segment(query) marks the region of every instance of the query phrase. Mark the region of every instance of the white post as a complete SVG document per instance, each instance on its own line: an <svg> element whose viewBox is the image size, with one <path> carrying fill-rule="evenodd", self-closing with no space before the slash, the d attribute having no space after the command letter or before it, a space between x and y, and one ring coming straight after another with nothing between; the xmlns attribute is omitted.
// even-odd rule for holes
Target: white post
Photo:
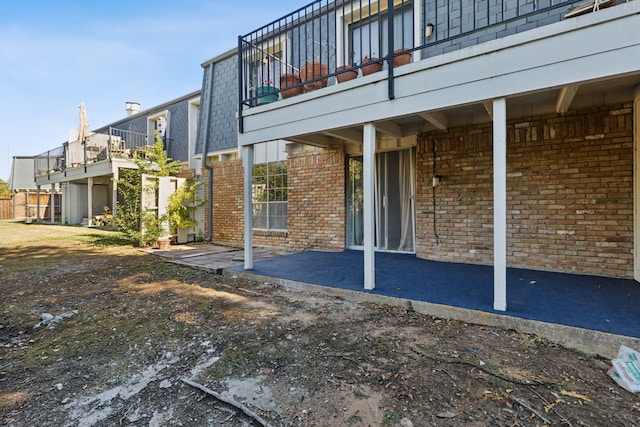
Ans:
<svg viewBox="0 0 640 427"><path fill-rule="evenodd" d="M112 191L112 220L114 225L117 213L117 206L118 188L118 184L117 182L119 178L119 168L116 167L113 172Z"/></svg>
<svg viewBox="0 0 640 427"><path fill-rule="evenodd" d="M36 204L36 223L38 223L41 221L40 214L40 194L41 196L40 189L40 185L38 185L36 189L36 199L37 197Z"/></svg>
<svg viewBox="0 0 640 427"><path fill-rule="evenodd" d="M374 201L375 159L376 137L376 130L373 124L368 123L364 125L363 134L363 210L364 234L363 238L364 252L364 288L372 291L375 287L375 259L374 236L375 230L374 226L375 208Z"/></svg>
<svg viewBox="0 0 640 427"><path fill-rule="evenodd" d="M67 214L68 212L67 208L68 186L68 182L64 182L60 184L61 194L61 199L60 203L61 207L61 219L60 224L63 225L67 223Z"/></svg>
<svg viewBox="0 0 640 427"><path fill-rule="evenodd" d="M253 255L252 238L253 220L252 197L252 173L254 158L254 149L253 145L242 146L242 158L244 170L244 267L247 271L253 269Z"/></svg>
<svg viewBox="0 0 640 427"><path fill-rule="evenodd" d="M506 101L503 97L493 101L493 151L494 193L494 310L506 311Z"/></svg>
<svg viewBox="0 0 640 427"><path fill-rule="evenodd" d="M53 224L55 223L55 184L51 184L51 188L50 207L50 223Z"/></svg>
<svg viewBox="0 0 640 427"><path fill-rule="evenodd" d="M93 178L89 177L87 181L87 198L88 220L88 226L93 226L92 219L92 196Z"/></svg>
<svg viewBox="0 0 640 427"><path fill-rule="evenodd" d="M633 108L633 145L634 149L633 170L633 177L634 211L633 215L634 233L634 279L640 282L640 175L639 177L640 169L640 86L635 88Z"/></svg>

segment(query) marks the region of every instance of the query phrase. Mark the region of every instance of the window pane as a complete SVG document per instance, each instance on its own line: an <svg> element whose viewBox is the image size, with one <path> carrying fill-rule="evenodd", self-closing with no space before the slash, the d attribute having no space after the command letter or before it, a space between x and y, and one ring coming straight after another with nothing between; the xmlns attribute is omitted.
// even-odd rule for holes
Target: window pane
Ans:
<svg viewBox="0 0 640 427"><path fill-rule="evenodd" d="M267 229L267 203L257 203L253 205L253 227L256 228Z"/></svg>

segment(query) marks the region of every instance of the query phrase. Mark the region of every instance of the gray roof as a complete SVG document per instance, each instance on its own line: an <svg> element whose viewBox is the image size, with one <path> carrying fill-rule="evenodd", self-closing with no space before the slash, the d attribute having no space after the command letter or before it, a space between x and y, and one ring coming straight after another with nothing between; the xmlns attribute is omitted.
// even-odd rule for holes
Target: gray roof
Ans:
<svg viewBox="0 0 640 427"><path fill-rule="evenodd" d="M14 156L13 159L11 174L9 180L9 187L13 190L19 190L36 189L34 174L34 156Z"/></svg>

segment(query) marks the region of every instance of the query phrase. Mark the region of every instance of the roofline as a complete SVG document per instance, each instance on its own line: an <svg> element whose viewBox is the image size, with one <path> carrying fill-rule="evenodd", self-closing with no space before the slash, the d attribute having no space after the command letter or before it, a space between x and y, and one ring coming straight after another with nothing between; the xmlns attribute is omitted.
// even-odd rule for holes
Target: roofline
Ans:
<svg viewBox="0 0 640 427"><path fill-rule="evenodd" d="M103 126L99 127L95 129L103 129L117 125L128 121L137 116L142 116L146 115L155 110L163 109L170 105L196 97L201 95L202 91L203 90L200 89L161 104L152 107L147 109L131 115L124 118Z"/></svg>
<svg viewBox="0 0 640 427"><path fill-rule="evenodd" d="M202 68L206 68L213 63L219 62L225 60L234 56L237 55L238 49L237 47L231 49L226 52L212 58L202 63L201 66Z"/></svg>

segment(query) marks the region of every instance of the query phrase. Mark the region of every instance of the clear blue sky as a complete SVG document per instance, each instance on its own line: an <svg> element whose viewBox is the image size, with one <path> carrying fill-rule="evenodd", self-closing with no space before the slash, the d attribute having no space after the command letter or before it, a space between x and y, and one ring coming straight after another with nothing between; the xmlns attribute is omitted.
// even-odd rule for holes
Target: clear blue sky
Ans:
<svg viewBox="0 0 640 427"><path fill-rule="evenodd" d="M68 132L79 125L78 106L85 103L90 128L95 129L126 117L125 101L139 101L142 111L200 89L202 78L202 62L236 47L238 35L243 35L307 4L310 0L154 0L110 0L98 2L91 0L2 0L0 7L0 179L9 180L12 156L32 156L62 145L68 138Z"/></svg>

